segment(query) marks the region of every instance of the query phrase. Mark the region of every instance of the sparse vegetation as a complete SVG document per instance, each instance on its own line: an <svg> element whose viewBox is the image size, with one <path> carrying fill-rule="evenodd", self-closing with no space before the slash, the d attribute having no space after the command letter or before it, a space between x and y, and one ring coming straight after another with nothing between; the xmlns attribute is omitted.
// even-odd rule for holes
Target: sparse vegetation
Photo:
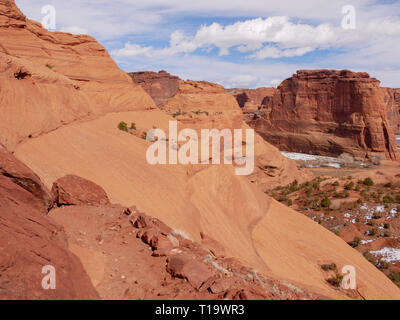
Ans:
<svg viewBox="0 0 400 320"><path fill-rule="evenodd" d="M373 186L374 184L373 180L369 177L365 178L367 179L364 179L362 183L367 186Z"/></svg>
<svg viewBox="0 0 400 320"><path fill-rule="evenodd" d="M118 125L118 129L125 132L128 132L128 127L127 123L122 121L122 123L121 121Z"/></svg>
<svg viewBox="0 0 400 320"><path fill-rule="evenodd" d="M343 275L337 274L335 275L337 276L334 276L328 279L327 282L331 284L331 285L335 287L340 287L338 286L342 283L343 277Z"/></svg>
<svg viewBox="0 0 400 320"><path fill-rule="evenodd" d="M362 240L361 238L357 237L355 237L351 243L351 246L355 248L359 246Z"/></svg>

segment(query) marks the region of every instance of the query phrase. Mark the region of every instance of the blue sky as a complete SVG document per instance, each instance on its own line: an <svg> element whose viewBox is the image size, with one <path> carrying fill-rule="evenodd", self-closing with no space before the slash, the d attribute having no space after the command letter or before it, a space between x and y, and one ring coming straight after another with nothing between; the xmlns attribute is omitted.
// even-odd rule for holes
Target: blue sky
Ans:
<svg viewBox="0 0 400 320"><path fill-rule="evenodd" d="M17 4L29 18L39 21L43 18L42 7L49 4L55 6L57 30L75 33L86 33L92 35L104 45L121 68L127 71L158 70L164 69L185 79L204 80L219 83L227 87L249 87L274 86L300 69L350 69L356 71L366 71L383 82L383 86L400 87L400 1L388 0L340 0L336 1L316 0L199 0L195 3L185 0L34 0L16 0ZM351 28L343 28L343 18L349 24ZM350 9L342 11L345 5L352 5Z"/></svg>

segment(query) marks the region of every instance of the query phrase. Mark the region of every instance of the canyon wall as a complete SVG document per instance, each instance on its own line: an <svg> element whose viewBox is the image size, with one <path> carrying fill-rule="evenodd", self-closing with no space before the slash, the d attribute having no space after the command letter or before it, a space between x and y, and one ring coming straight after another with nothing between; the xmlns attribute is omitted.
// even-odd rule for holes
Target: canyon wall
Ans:
<svg viewBox="0 0 400 320"><path fill-rule="evenodd" d="M389 122L392 127L393 132L397 134L400 134L400 89L385 88L381 88L384 92L388 118Z"/></svg>
<svg viewBox="0 0 400 320"><path fill-rule="evenodd" d="M380 86L380 82L365 73L356 73L345 70L341 71L329 70L314 70L312 71L299 71L280 85L272 98L268 97L269 104L273 107L268 108L258 116L248 122L264 139L276 146L281 150L313 154L337 156L345 152L361 158L367 158L378 153L387 159L396 160L400 158L392 128L388 119L384 91Z"/></svg>

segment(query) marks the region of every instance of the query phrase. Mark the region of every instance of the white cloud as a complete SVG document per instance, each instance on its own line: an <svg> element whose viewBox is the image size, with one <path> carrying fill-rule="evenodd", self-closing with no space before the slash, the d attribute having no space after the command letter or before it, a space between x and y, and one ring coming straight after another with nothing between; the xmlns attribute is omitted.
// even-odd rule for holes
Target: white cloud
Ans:
<svg viewBox="0 0 400 320"><path fill-rule="evenodd" d="M368 71L383 81L383 85L400 87L398 53L400 49L400 1L352 0L351 4L357 9L357 30L345 30L341 28L343 6L349 4L348 0L329 1L311 0L245 0L204 0L195 2L178 0L68 0L15 0L23 11L31 19L42 21L41 7L50 4L56 7L58 28L75 33L88 33L103 42L124 69L133 71L140 66L170 70L179 75L189 75L194 78L233 84L235 76L246 75L254 76L256 80L250 81L249 86L268 84L275 79L283 79L301 68L346 68L358 71ZM299 64L278 64L280 58L299 57L320 49L332 50L322 56L313 55L306 66ZM231 63L229 53L240 52L253 59L244 59L239 63ZM182 66L183 61L200 63L202 68L192 65ZM201 53L210 55L206 63L197 56ZM209 21L221 21L220 18L228 18L229 23L209 23ZM213 57L214 48L219 50L221 58ZM169 45L162 47L158 43L165 43L169 38ZM207 21L208 25L200 26L201 21ZM269 59L267 64L261 59ZM279 70L278 65L284 68Z"/></svg>
<svg viewBox="0 0 400 320"><path fill-rule="evenodd" d="M153 49L151 46L145 47L136 44L132 44L128 41L123 48L119 49L112 50L111 53L113 56L121 58L126 57L135 57L139 55L153 56Z"/></svg>
<svg viewBox="0 0 400 320"><path fill-rule="evenodd" d="M291 57L302 56L307 53L311 52L315 50L315 48L311 47L303 47L291 49L282 49L284 50L271 46L265 46L264 48L258 51L254 54L249 56L251 58L261 59L270 58L280 58L284 57L286 58Z"/></svg>

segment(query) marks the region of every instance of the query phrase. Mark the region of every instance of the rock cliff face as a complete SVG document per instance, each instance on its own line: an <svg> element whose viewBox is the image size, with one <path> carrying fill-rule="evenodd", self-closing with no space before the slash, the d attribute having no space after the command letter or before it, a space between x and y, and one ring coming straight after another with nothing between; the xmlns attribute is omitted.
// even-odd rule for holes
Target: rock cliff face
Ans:
<svg viewBox="0 0 400 320"><path fill-rule="evenodd" d="M117 66L103 47L92 37L84 35L79 36L58 32L49 32L41 27L39 23L27 19L16 6L13 0L0 1L0 110L2 114L0 121L0 142L9 149L13 149L19 143L28 139L53 130L63 125L86 118L93 118L108 112L135 110L156 107L152 99L123 72Z"/></svg>
<svg viewBox="0 0 400 320"><path fill-rule="evenodd" d="M99 299L98 295L78 258L69 251L66 234L62 228L45 215L51 203L51 197L49 192L33 172L4 149L0 149L0 283L0 299ZM48 265L54 266L56 273L56 290L44 290L42 286L42 279L46 276L42 272L42 268Z"/></svg>
<svg viewBox="0 0 400 320"><path fill-rule="evenodd" d="M385 94L385 101L387 110L388 118L390 124L394 133L399 134L400 134L400 89L382 88Z"/></svg>
<svg viewBox="0 0 400 320"><path fill-rule="evenodd" d="M235 97L239 105L242 109L244 116L245 121L251 121L258 117L263 115L263 113L271 111L273 104L273 97L276 92L277 94L277 89L273 88L259 88L255 89L227 89L227 91Z"/></svg>
<svg viewBox="0 0 400 320"><path fill-rule="evenodd" d="M394 135L388 120L384 96L378 80L369 77L368 73L355 73L350 71L316 70L312 71L299 71L293 77L286 80L278 87L278 91L273 95L273 106L271 112L266 112L259 118L250 122L252 127L269 142L275 145L282 150L324 155L339 155L346 152L358 157L366 158L375 152L384 155L387 159L396 160L400 159Z"/></svg>
<svg viewBox="0 0 400 320"><path fill-rule="evenodd" d="M145 90L153 99L158 106L164 101L176 95L179 89L179 78L171 75L165 71L159 71L158 73L149 71L142 72L135 72L129 73L134 82L141 85Z"/></svg>

